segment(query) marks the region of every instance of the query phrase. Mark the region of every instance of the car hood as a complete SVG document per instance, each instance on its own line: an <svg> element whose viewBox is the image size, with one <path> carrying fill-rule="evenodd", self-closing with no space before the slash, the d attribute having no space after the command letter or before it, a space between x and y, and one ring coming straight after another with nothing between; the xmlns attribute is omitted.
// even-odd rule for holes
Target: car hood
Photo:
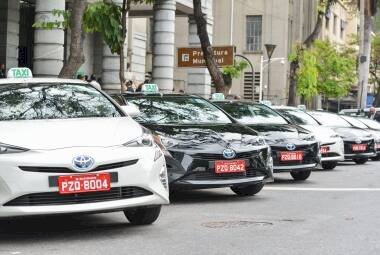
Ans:
<svg viewBox="0 0 380 255"><path fill-rule="evenodd" d="M303 137L310 135L310 132L303 128L299 126L288 124L280 124L282 125L270 124L263 125L247 125L251 128L258 132L262 136L264 137L267 142L271 144L278 143L283 143L292 142L298 144Z"/></svg>
<svg viewBox="0 0 380 255"><path fill-rule="evenodd" d="M335 127L334 130L336 132L343 138L343 140L351 141L356 139L367 140L373 138L373 137L370 133L363 129L354 127Z"/></svg>
<svg viewBox="0 0 380 255"><path fill-rule="evenodd" d="M109 146L120 145L136 138L142 135L142 129L140 125L129 117L120 117L118 118L94 118L72 119L48 120L31 120L9 121L0 121L0 142L29 149L44 150L74 147L105 147Z"/></svg>
<svg viewBox="0 0 380 255"><path fill-rule="evenodd" d="M317 140L323 143L326 143L334 139L336 139L338 134L333 129L326 127L314 125L300 125L304 128L308 130L313 133Z"/></svg>
<svg viewBox="0 0 380 255"><path fill-rule="evenodd" d="M198 152L203 151L207 153L214 153L222 148L230 147L239 151L258 149L267 146L263 140L259 138L257 132L245 126L233 123L230 124L214 125L144 125L145 127L150 129L160 136L163 143L169 150L184 150L189 151L193 150Z"/></svg>

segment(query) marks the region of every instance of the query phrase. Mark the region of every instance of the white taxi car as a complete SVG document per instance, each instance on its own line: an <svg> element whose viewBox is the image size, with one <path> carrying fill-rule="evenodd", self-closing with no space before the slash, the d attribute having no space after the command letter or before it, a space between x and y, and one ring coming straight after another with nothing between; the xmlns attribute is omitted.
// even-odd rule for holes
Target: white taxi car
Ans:
<svg viewBox="0 0 380 255"><path fill-rule="evenodd" d="M149 131L143 128L130 117L109 97L89 84L76 80L71 80L44 78L30 78L31 73L29 69L10 69L8 76L15 78L0 79L0 218L19 216L88 213L123 211L129 221L133 224L149 224L154 222L160 214L161 205L169 203L168 185L166 164L162 151L155 143Z"/></svg>

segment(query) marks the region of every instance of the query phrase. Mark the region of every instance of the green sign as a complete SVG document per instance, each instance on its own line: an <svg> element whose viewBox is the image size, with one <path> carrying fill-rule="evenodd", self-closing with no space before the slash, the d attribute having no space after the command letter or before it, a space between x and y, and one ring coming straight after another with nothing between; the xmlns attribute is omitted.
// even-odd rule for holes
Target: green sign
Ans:
<svg viewBox="0 0 380 255"><path fill-rule="evenodd" d="M211 99L217 101L221 101L225 100L225 97L223 93L213 93L211 98L213 98Z"/></svg>
<svg viewBox="0 0 380 255"><path fill-rule="evenodd" d="M28 68L12 68L8 71L7 78L32 78L33 76L31 70Z"/></svg>
<svg viewBox="0 0 380 255"><path fill-rule="evenodd" d="M145 84L142 86L142 90L141 91L145 93L158 93L159 91L157 84Z"/></svg>

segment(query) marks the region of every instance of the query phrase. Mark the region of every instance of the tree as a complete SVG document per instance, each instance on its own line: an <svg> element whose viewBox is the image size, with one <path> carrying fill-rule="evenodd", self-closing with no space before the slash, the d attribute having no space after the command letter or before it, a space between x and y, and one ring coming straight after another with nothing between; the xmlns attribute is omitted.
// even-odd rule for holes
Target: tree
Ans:
<svg viewBox="0 0 380 255"><path fill-rule="evenodd" d="M376 92L374 105L376 106L380 106L380 36L377 36L373 38L372 45L372 53L370 65L370 74L371 82L376 85L375 86Z"/></svg>
<svg viewBox="0 0 380 255"><path fill-rule="evenodd" d="M44 21L38 21L33 24L33 27L44 29L70 29L71 33L70 50L70 55L68 59L64 64L59 74L59 78L72 78L80 67L85 61L85 57L83 51L83 42L84 38L83 29L82 17L84 14L86 7L86 0L77 0L73 1L70 9L66 11L58 10L53 10L53 15L57 17L57 20L48 22Z"/></svg>
<svg viewBox="0 0 380 255"><path fill-rule="evenodd" d="M304 49L300 52L298 57L299 63L299 68L296 75L297 87L297 92L307 100L308 100L317 95L322 95L326 97L341 97L347 95L351 88L356 83L356 54L352 49L343 47L338 51L336 46L327 41L316 40L309 49Z"/></svg>
<svg viewBox="0 0 380 255"><path fill-rule="evenodd" d="M292 105L292 106L296 105L297 77L297 72L300 66L299 63L300 57L299 59L299 54L302 53L302 49L304 48L308 49L319 36L322 28L323 20L325 16L330 10L332 5L338 1L336 0L319 0L318 8L317 19L315 26L312 32L301 45L297 46L295 51L292 55L290 59L290 74L289 90L288 105Z"/></svg>
<svg viewBox="0 0 380 255"><path fill-rule="evenodd" d="M207 68L215 84L216 90L217 92L221 92L227 95L229 88L225 84L222 73L218 66L213 54L213 51L209 37L207 29L207 22L204 14L202 10L202 0L193 0L194 17L197 25L197 32L200 40L203 53Z"/></svg>

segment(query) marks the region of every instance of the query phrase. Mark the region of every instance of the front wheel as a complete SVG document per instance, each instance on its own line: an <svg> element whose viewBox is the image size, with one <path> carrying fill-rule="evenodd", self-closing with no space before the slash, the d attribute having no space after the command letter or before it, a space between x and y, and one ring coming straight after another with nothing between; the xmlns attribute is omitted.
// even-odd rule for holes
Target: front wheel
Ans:
<svg viewBox="0 0 380 255"><path fill-rule="evenodd" d="M326 170L333 170L338 164L339 163L335 161L333 162L323 162L322 164L322 168Z"/></svg>
<svg viewBox="0 0 380 255"><path fill-rule="evenodd" d="M363 164L367 163L368 159L369 158L361 158L359 159L353 159L354 162L359 165L363 165Z"/></svg>
<svg viewBox="0 0 380 255"><path fill-rule="evenodd" d="M380 161L380 155L375 156L377 157L372 158L372 161Z"/></svg>
<svg viewBox="0 0 380 255"><path fill-rule="evenodd" d="M264 185L264 183L257 183L259 184L255 184L247 186L240 187L238 186L231 187L231 190L236 194L240 196L252 196L258 193L263 189Z"/></svg>
<svg viewBox="0 0 380 255"><path fill-rule="evenodd" d="M307 170L309 171L294 171L290 172L290 173L294 180L299 181L303 181L309 178L310 174L311 174L311 170Z"/></svg>
<svg viewBox="0 0 380 255"><path fill-rule="evenodd" d="M147 225L151 224L156 221L159 215L161 210L161 206L153 206L155 207L151 207L137 208L124 210L124 214L131 224L136 225Z"/></svg>

